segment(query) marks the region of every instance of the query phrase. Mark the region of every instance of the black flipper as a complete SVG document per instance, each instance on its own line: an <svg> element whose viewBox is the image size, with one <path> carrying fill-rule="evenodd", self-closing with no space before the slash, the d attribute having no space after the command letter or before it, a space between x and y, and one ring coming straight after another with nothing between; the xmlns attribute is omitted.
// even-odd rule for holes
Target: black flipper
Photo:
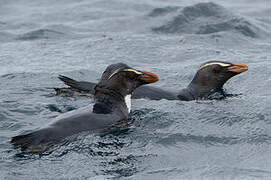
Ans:
<svg viewBox="0 0 271 180"><path fill-rule="evenodd" d="M58 78L62 81L67 85L80 92L84 92L92 94L96 93L95 92L94 88L96 85L96 83L94 83L83 81L77 81L65 76L61 75L60 74Z"/></svg>

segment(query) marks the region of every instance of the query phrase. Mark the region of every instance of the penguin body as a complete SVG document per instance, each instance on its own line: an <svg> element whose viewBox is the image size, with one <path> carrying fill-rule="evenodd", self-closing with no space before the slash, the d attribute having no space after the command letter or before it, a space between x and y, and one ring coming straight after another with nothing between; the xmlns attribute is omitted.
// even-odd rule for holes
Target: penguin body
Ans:
<svg viewBox="0 0 271 180"><path fill-rule="evenodd" d="M105 72L104 72L100 81L95 87L94 102L93 108L86 108L73 111L56 118L54 122L46 127L28 134L12 137L11 143L17 147L21 148L22 151L35 152L43 151L52 145L60 142L69 137L85 131L93 133L101 133L124 127L129 124L128 117L130 106L129 97L136 88L144 84L153 83L158 81L158 76L149 72L143 72L133 69L125 64L119 63L108 66Z"/></svg>

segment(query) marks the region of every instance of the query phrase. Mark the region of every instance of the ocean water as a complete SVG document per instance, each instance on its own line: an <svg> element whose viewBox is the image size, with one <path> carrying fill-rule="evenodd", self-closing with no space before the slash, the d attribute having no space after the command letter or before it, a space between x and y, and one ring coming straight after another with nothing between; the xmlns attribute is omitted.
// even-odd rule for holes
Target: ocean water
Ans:
<svg viewBox="0 0 271 180"><path fill-rule="evenodd" d="M156 0L111 0L75 1L69 0L51 1L18 0L14 1L0 0L0 154L0 179L128 179L271 179L271 32L271 1L267 0L254 1L250 0L217 0L212 2L195 0L172 1ZM157 73L161 80L154 85L170 89L180 89L185 87L192 79L200 64L211 60L217 60L246 63L250 67L248 71L232 78L225 86L226 92L240 95L222 100L213 100L185 102L164 100L154 101L141 99L132 101L132 111L131 116L135 121L132 127L124 131L102 136L87 134L68 144L60 145L41 155L23 154L13 148L10 142L12 136L33 131L49 123L58 115L93 103L92 98L80 97L67 97L55 96L53 88L65 86L56 78L60 74L80 80L97 81L107 65L119 62L126 63L133 67Z"/></svg>

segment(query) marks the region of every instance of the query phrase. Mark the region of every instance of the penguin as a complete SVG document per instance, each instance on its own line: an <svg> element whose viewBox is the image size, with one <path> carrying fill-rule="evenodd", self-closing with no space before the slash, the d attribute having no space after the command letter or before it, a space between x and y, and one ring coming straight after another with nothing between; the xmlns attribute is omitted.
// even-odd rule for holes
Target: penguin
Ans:
<svg viewBox="0 0 271 180"><path fill-rule="evenodd" d="M170 91L166 89L155 87L148 85L137 88L132 95L133 99L146 98L152 100L161 100L161 99L186 101L208 99L212 99L214 93L218 93L224 97L226 96L223 89L223 85L232 77L248 70L248 65L241 63L233 63L221 61L209 61L202 64L199 68L194 77L190 83L187 87L181 90L177 91ZM67 94L68 91L70 95L75 93L75 92L87 94L93 94L93 90L95 86L95 83L83 81L77 81L72 79L65 76L59 76L59 79L69 86L69 88L55 88L57 95L62 94Z"/></svg>
<svg viewBox="0 0 271 180"><path fill-rule="evenodd" d="M201 65L199 69L195 75L193 79L187 87L178 92L177 96L179 100L188 101L198 99L212 99L214 93L219 93L224 96L225 96L224 90L223 89L223 85L232 77L248 70L248 66L246 64L240 63L233 63L218 61L211 61L205 63Z"/></svg>
<svg viewBox="0 0 271 180"><path fill-rule="evenodd" d="M66 113L56 118L55 121L46 127L28 134L12 137L11 142L14 146L20 149L24 152L43 152L53 145L62 142L63 140L82 132L99 133L106 133L129 125L128 115L131 108L131 94L136 88L142 85L156 82L159 78L156 74L149 72L145 72L134 69L123 63L109 65L103 73L101 79L94 89L94 104L92 110L90 107L76 110Z"/></svg>

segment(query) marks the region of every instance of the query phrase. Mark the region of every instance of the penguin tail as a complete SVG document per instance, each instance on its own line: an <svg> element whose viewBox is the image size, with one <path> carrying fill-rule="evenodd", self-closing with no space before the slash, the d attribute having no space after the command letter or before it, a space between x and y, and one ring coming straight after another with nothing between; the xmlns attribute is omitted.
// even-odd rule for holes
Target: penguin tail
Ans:
<svg viewBox="0 0 271 180"><path fill-rule="evenodd" d="M22 148L20 149L23 151L24 151L30 147L33 143L35 139L35 137L33 133L31 133L29 134L16 136L12 137L11 141L11 145L12 144L16 147Z"/></svg>
<svg viewBox="0 0 271 180"><path fill-rule="evenodd" d="M78 82L77 81L65 76L61 75L59 75L58 77L61 81L65 82L63 83L65 84L76 89L78 85Z"/></svg>
<svg viewBox="0 0 271 180"><path fill-rule="evenodd" d="M49 138L48 134L52 133L51 131L47 131L50 129L43 129L45 130L38 131L23 135L20 135L12 137L11 142L11 143L16 149L20 149L22 152L37 153L41 153L45 151L53 145L55 141Z"/></svg>
<svg viewBox="0 0 271 180"><path fill-rule="evenodd" d="M83 81L77 81L68 77L61 75L60 74L58 78L62 81L68 86L69 86L75 91L84 92L92 94L96 93L95 92L94 88L96 85L95 83Z"/></svg>

